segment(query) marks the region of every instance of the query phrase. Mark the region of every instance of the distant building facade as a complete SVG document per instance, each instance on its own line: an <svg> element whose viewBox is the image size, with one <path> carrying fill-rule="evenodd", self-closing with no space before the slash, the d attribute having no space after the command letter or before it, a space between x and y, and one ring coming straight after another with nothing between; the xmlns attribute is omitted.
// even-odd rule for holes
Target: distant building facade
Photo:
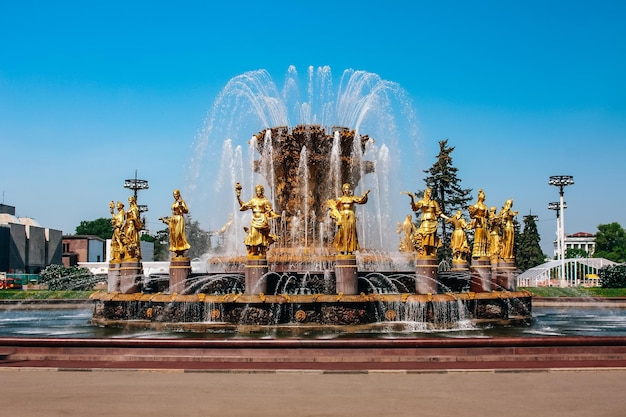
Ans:
<svg viewBox="0 0 626 417"><path fill-rule="evenodd" d="M584 250L591 258L595 251L595 235L590 233L584 232L578 232L573 234L567 235L564 240L565 246L565 253L569 249L579 249ZM554 259L557 259L558 254L557 243L558 242L554 241Z"/></svg>
<svg viewBox="0 0 626 417"><path fill-rule="evenodd" d="M63 265L67 267L78 265L79 262L106 262L106 240L103 239L97 236L89 235L68 235L63 237L62 241L63 247Z"/></svg>
<svg viewBox="0 0 626 417"><path fill-rule="evenodd" d="M49 265L54 264L62 264L62 231L42 227L34 220L30 218L19 218L15 216L15 206L0 204L0 272L19 274L36 274Z"/></svg>
<svg viewBox="0 0 626 417"><path fill-rule="evenodd" d="M89 235L68 235L63 237L63 265L67 267L74 266L84 263L94 263L109 262L111 258L111 253L110 249L111 239L103 239L97 236ZM140 241L140 245L142 256L142 261L153 261L154 246L153 242Z"/></svg>

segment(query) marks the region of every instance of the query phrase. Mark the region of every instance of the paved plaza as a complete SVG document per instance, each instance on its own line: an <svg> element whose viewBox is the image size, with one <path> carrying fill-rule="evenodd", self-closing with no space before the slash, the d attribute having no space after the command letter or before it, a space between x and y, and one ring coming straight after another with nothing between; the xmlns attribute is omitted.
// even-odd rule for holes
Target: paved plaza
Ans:
<svg viewBox="0 0 626 417"><path fill-rule="evenodd" d="M28 417L41 416L95 417L100 416L131 416L135 417L176 416L275 416L361 416L431 416L566 417L617 417L626 415L626 400L623 395L626 385L626 369L556 369L527 371L504 370L448 371L420 371L413 373L398 371L332 372L312 371L241 371L233 372L165 370L63 370L48 368L0 368L1 387L0 408L4 416Z"/></svg>

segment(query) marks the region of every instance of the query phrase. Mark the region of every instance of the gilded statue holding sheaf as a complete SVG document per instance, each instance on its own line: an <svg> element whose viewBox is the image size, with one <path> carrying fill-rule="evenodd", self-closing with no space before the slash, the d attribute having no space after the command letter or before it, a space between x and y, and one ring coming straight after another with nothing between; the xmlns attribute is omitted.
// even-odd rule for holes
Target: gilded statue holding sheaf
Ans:
<svg viewBox="0 0 626 417"><path fill-rule="evenodd" d="M334 239L334 248L341 254L348 255L352 254L360 248L357 235L356 224L356 216L354 210L355 204L363 204L367 203L370 190L368 190L361 196L353 196L350 184L346 183L342 187L343 195L335 199L328 200L327 204L330 210L330 215L337 224L337 230Z"/></svg>

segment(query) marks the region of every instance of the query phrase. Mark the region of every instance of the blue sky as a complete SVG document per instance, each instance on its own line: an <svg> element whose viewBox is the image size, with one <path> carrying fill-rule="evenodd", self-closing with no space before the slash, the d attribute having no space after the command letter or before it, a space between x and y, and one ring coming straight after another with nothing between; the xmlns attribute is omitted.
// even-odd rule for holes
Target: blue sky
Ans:
<svg viewBox="0 0 626 417"><path fill-rule="evenodd" d="M400 145L414 162L415 190L423 188L421 170L432 166L441 138L456 147L452 157L465 187L486 190L487 204L499 206L512 197L521 215L537 214L544 252L549 253L555 230L555 215L546 205L559 199L557 189L548 185L549 175L573 175L576 183L566 189L566 232L595 232L598 224L617 222L626 227L626 198L620 187L626 179L623 163L626 152L626 3L615 1L479 1L411 2L390 1L370 4L354 1L179 2L149 1L90 3L25 1L0 5L0 186L5 204L14 205L19 216L33 217L42 225L72 233L80 221L108 216L108 200L125 200L124 179L137 175L150 181L150 189L140 194L141 202L149 205L148 224L154 231L162 227L156 218L168 214L173 188L183 188L195 138L215 98L231 78L250 70L266 69L279 84L291 64L303 72L310 66L330 66L336 75L348 68L368 71L401 85L412 98L419 122L419 142Z"/></svg>

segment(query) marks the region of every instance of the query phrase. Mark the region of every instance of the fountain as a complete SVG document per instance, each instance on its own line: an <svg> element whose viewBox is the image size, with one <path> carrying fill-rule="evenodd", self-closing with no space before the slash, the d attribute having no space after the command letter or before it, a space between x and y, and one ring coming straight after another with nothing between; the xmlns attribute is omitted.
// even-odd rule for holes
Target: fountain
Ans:
<svg viewBox="0 0 626 417"><path fill-rule="evenodd" d="M297 334L313 332L365 332L410 329L448 328L461 325L526 323L531 317L531 294L516 291L513 255L500 256L509 246L487 249L488 224L503 225L513 217L509 202L496 219L487 217L482 189L476 204L468 208L472 222L466 223L460 214L448 218L426 191L420 200L410 192L410 208L422 217L418 228L408 215L399 251L396 230L390 225L400 205L399 156L396 137L403 122L392 110L391 99L404 97L401 88L370 73L345 71L337 97L331 97L329 68L309 69L308 100L286 105L294 94L295 69L291 68L281 95L263 71L248 73L231 80L218 99L198 141L196 158L190 166L190 208L212 206L212 218L230 218L220 232L221 243L205 256L206 273L191 275L190 260L184 256L187 246L171 245L172 258L167 288L161 284L160 292L140 292L141 283L121 285L93 295L95 305L92 322L102 326L161 328L204 331L267 332ZM196 184L202 170L201 160L216 147L210 142L223 134L221 162L207 165L221 167L210 200L222 207L200 204L205 191ZM440 244L436 229L440 218L454 223L459 232L453 240L453 269L446 271L437 262L436 252ZM241 146L233 148L232 135L244 135L235 129L224 133L216 120L223 116L223 125L239 127L238 116L253 119L256 132L248 142L247 170ZM188 212L185 202L183 211L176 212L174 202L171 218L162 219L170 226L170 237L181 242L180 216ZM463 231L470 226L475 230L474 248L471 255ZM403 102L402 113L411 124L410 106ZM110 268L110 281L120 280L115 268ZM246 202L240 196L252 189L252 197ZM376 133L377 137L362 133L366 128ZM179 190L174 191L176 201L181 199ZM410 136L415 130L409 127L404 130ZM290 127L289 120L303 121ZM320 86L322 92L314 94L315 86ZM352 187L365 191L353 194ZM335 102L335 117L330 109Z"/></svg>

